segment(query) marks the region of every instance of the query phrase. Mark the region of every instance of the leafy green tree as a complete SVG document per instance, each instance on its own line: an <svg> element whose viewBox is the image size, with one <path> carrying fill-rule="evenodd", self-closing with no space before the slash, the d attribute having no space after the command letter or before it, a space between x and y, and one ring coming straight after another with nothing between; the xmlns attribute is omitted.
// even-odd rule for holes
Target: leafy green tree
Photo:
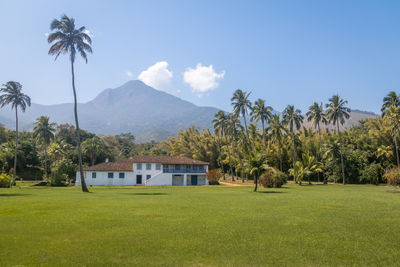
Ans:
<svg viewBox="0 0 400 267"><path fill-rule="evenodd" d="M233 107L233 111L236 116L237 116L241 115L243 118L245 126L245 130L247 138L249 149L250 151L251 149L251 144L249 136L248 131L246 116L248 114L248 110L251 110L252 107L251 102L249 99L251 92L248 93L239 89L237 89L234 93L231 99L231 100Z"/></svg>
<svg viewBox="0 0 400 267"><path fill-rule="evenodd" d="M59 55L69 53L71 65L72 83L74 98L74 112L77 138L79 167L81 180L82 190L84 192L89 192L85 183L82 162L82 156L80 142L80 132L77 108L77 99L75 85L75 81L74 64L77 51L87 63L87 53L92 53L91 42L91 38L86 32L84 27L76 28L74 19L63 15L60 20L55 19L51 22L50 29L55 32L49 33L48 40L49 43L53 43L48 53L51 55L55 55L55 61Z"/></svg>
<svg viewBox="0 0 400 267"><path fill-rule="evenodd" d="M279 168L281 172L282 170L282 144L283 138L287 132L287 131L282 122L279 115L275 114L276 115L273 115L269 121L268 127L267 128L267 132L269 132L272 141L278 146L279 156L279 163L280 161Z"/></svg>
<svg viewBox="0 0 400 267"><path fill-rule="evenodd" d="M350 114L349 113L351 112L350 108L346 107L346 105L348 102L347 100L343 100L339 95L334 95L328 100L330 101L326 106L327 110L326 112L326 116L329 121L329 123L332 123L335 127L335 123L336 124L338 136L339 136L340 150L340 154L342 170L342 174L343 184L345 184L346 183L345 178L345 168L343 156L343 147L339 125L339 122L342 126L345 122L345 120L350 118Z"/></svg>
<svg viewBox="0 0 400 267"><path fill-rule="evenodd" d="M263 139L264 149L267 150L266 139L265 123L271 118L272 114L272 107L270 106L265 106L265 101L261 99L258 99L254 104L254 106L252 107L250 115L252 116L250 120L257 122L261 121L262 127L262 133Z"/></svg>
<svg viewBox="0 0 400 267"><path fill-rule="evenodd" d="M18 144L18 108L19 106L24 113L27 106L31 106L31 101L30 97L23 93L22 92L22 86L20 83L13 81L9 81L0 88L0 103L1 107L3 107L10 104L12 109L15 109L16 123L15 149L14 156L14 164L13 177L15 181L16 175L17 162Z"/></svg>
<svg viewBox="0 0 400 267"><path fill-rule="evenodd" d="M305 114L307 115L307 119L309 122L312 121L312 126L314 129L317 128L319 137L319 148L320 160L322 160L322 144L321 131L320 124L322 123L326 125L328 122L325 115L323 108L323 103L319 104L315 102L309 107L309 111ZM324 184L328 183L327 182L325 175L324 178Z"/></svg>
<svg viewBox="0 0 400 267"><path fill-rule="evenodd" d="M288 126L288 130L291 134L292 140L292 151L293 169L296 161L296 148L295 131L300 129L301 125L303 122L304 117L301 115L301 111L299 109L295 109L293 105L288 105L283 112L283 123Z"/></svg>
<svg viewBox="0 0 400 267"><path fill-rule="evenodd" d="M390 108L392 106L399 107L400 105L400 96L395 93L397 92L392 91L388 93L388 95L383 98L383 104L381 110L382 114L384 115L386 110Z"/></svg>
<svg viewBox="0 0 400 267"><path fill-rule="evenodd" d="M82 144L82 150L83 154L87 156L90 159L92 167L95 164L99 154L104 153L106 149L106 147L104 143L99 137L95 136L95 137L88 139L85 140Z"/></svg>
<svg viewBox="0 0 400 267"><path fill-rule="evenodd" d="M48 179L48 170L47 166L48 162L48 157L47 150L50 143L54 138L54 134L56 130L55 127L56 123L50 123L49 121L49 117L45 116L41 116L36 120L34 130L33 128L33 133L34 137L38 143L42 145L44 150L44 171L46 179Z"/></svg>

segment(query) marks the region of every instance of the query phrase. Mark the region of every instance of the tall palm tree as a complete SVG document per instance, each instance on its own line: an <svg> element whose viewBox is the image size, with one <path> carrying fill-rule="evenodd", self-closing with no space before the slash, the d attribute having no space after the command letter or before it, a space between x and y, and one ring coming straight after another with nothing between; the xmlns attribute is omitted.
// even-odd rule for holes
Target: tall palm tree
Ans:
<svg viewBox="0 0 400 267"><path fill-rule="evenodd" d="M288 105L283 112L283 123L288 126L288 129L291 134L292 140L292 150L293 168L295 167L296 157L295 134L295 131L300 129L301 125L303 122L304 117L301 115L301 111L299 109L295 109L293 105Z"/></svg>
<svg viewBox="0 0 400 267"><path fill-rule="evenodd" d="M222 137L225 141L225 145L227 146L228 157L231 175L232 181L236 180L235 179L233 173L233 169L231 160L231 156L228 142L227 137L226 131L228 126L228 117L225 113L225 112L221 110L215 114L215 119L212 121L215 129Z"/></svg>
<svg viewBox="0 0 400 267"><path fill-rule="evenodd" d="M386 114L385 113L385 109L386 110L391 107L389 106L394 106L399 107L400 105L400 95L397 95L396 92L392 91L388 93L388 95L383 98L383 103L381 109L382 115Z"/></svg>
<svg viewBox="0 0 400 267"><path fill-rule="evenodd" d="M0 103L1 107L3 107L10 104L12 109L15 109L16 123L15 151L14 152L14 167L13 172L14 184L16 177L17 156L18 148L18 108L19 106L24 113L27 106L31 106L31 101L30 97L23 93L22 92L22 85L18 82L13 81L9 81L0 88L0 93L2 93L0 96Z"/></svg>
<svg viewBox="0 0 400 267"><path fill-rule="evenodd" d="M251 149L251 144L248 132L246 116L248 113L248 109L251 110L252 104L251 106L251 101L249 99L251 92L248 93L239 89L237 89L234 93L231 99L233 107L233 111L236 116L242 115L241 116L243 117L244 121L246 134L249 148L250 151Z"/></svg>
<svg viewBox="0 0 400 267"><path fill-rule="evenodd" d="M82 189L83 192L89 192L85 183L82 162L82 156L80 142L80 132L77 108L77 100L75 84L74 64L77 51L87 63L87 53L92 53L91 43L91 39L86 30L85 27L76 28L74 19L63 15L60 20L55 19L51 22L50 29L55 32L49 33L48 40L49 43L53 43L48 52L51 55L55 55L55 60L60 56L58 55L69 53L71 65L72 83L74 98L74 112L76 128L80 174Z"/></svg>
<svg viewBox="0 0 400 267"><path fill-rule="evenodd" d="M47 157L47 149L50 143L54 138L54 134L56 130L55 128L56 124L54 123L49 123L49 117L45 116L41 116L36 120L34 129L33 130L33 134L35 138L38 143L43 145L44 153L44 169L45 177L48 178Z"/></svg>
<svg viewBox="0 0 400 267"><path fill-rule="evenodd" d="M346 105L348 101L343 99L338 95L334 95L328 100L330 101L326 106L327 110L326 112L326 116L330 124L331 122L334 127L336 123L336 125L339 138L340 148L341 164L342 172L343 184L345 184L345 174L343 154L343 145L341 139L341 135L339 126L339 122L342 126L345 122L345 120L350 118L350 114L351 110L350 108L346 107Z"/></svg>
<svg viewBox="0 0 400 267"><path fill-rule="evenodd" d="M233 142L233 146L236 147L236 153L238 158L240 169L239 173L237 170L237 172L242 179L242 182L244 182L243 169L244 168L241 154L239 150L238 140L239 138L239 133L242 129L243 128L241 124L240 125L240 121L236 115L232 113L228 113L227 130L230 135L231 135Z"/></svg>
<svg viewBox="0 0 400 267"><path fill-rule="evenodd" d="M399 154L398 149L398 130L400 126L400 107L394 106L396 105L392 105L387 109L385 111L385 117L388 118L392 125L392 128L394 133L393 137L394 137L395 148L397 163L397 167L400 168Z"/></svg>
<svg viewBox="0 0 400 267"><path fill-rule="evenodd" d="M263 139L264 149L267 150L266 139L265 126L265 122L266 122L271 118L272 114L272 107L270 106L265 106L265 101L261 99L258 99L254 104L254 106L252 107L250 115L252 116L250 120L257 122L261 121L262 127L262 135Z"/></svg>
<svg viewBox="0 0 400 267"><path fill-rule="evenodd" d="M287 129L284 126L278 114L274 114L276 115L272 115L271 119L270 119L267 127L267 131L271 137L272 142L273 142L278 146L280 163L279 169L282 171L282 142L283 136L287 133Z"/></svg>
<svg viewBox="0 0 400 267"><path fill-rule="evenodd" d="M396 154L397 165L399 169L400 167L400 159L398 150L398 146L397 142L398 138L398 133L399 129L397 124L396 121L396 112L397 114L396 108L400 106L400 95L397 95L395 91L390 91L388 95L383 98L383 104L381 109L382 115L383 116L387 116L392 123L393 124L394 138Z"/></svg>
<svg viewBox="0 0 400 267"><path fill-rule="evenodd" d="M322 141L321 134L320 123L322 123L326 125L328 122L325 115L323 108L323 103L319 104L315 102L309 107L309 111L306 113L307 119L308 122L312 121L312 126L315 130L316 127L318 130L319 140L319 144L320 160L322 160ZM327 182L325 176L324 177L324 184L328 183ZM319 171L318 173L318 178L319 176Z"/></svg>

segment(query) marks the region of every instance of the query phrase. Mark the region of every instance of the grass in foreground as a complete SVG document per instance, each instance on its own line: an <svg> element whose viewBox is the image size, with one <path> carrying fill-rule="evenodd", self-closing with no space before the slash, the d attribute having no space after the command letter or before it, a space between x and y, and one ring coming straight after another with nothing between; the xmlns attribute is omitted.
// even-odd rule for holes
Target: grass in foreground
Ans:
<svg viewBox="0 0 400 267"><path fill-rule="evenodd" d="M77 266L141 265L345 265L397 265L400 257L400 194L386 192L387 188L382 186L329 185L299 186L290 185L281 189L264 189L254 194L251 187L234 187L220 186L198 187L103 187L91 188L92 193L84 194L77 188L48 188L26 187L0 190L0 266L14 265Z"/></svg>

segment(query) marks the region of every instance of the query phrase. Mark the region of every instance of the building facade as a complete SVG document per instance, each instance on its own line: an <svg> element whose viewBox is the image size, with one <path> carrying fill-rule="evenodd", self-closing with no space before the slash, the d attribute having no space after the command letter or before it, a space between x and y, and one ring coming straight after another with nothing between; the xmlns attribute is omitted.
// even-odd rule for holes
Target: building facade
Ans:
<svg viewBox="0 0 400 267"><path fill-rule="evenodd" d="M208 170L208 163L206 162L195 160L186 157L164 156L136 156L129 159L119 159L114 162L106 162L85 168L84 169L85 181L87 185L99 186L106 185L164 185L168 186L173 185L208 185L208 181L205 175ZM76 185L80 187L80 174L78 170L76 177Z"/></svg>

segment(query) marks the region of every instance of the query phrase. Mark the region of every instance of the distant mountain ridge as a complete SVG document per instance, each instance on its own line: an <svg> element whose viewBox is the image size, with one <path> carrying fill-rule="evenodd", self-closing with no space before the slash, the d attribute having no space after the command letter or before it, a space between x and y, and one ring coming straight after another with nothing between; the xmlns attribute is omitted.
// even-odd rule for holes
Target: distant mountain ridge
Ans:
<svg viewBox="0 0 400 267"><path fill-rule="evenodd" d="M119 134L125 132L130 132L136 136L138 142L154 140L159 141L175 135L181 130L194 126L200 129L205 128L213 129L212 122L215 114L219 109L212 107L201 107L164 92L155 89L137 80L132 80L115 89L106 89L89 102L77 104L81 128L99 134ZM36 119L42 115L49 116L50 120L59 123L67 123L74 124L73 111L73 104L42 105L33 103L24 113L20 113L19 120L21 130L31 130ZM11 129L15 127L14 111L7 107L0 110L0 123ZM357 124L359 120L378 116L375 114L366 112L352 111L350 120L346 123L346 127Z"/></svg>

